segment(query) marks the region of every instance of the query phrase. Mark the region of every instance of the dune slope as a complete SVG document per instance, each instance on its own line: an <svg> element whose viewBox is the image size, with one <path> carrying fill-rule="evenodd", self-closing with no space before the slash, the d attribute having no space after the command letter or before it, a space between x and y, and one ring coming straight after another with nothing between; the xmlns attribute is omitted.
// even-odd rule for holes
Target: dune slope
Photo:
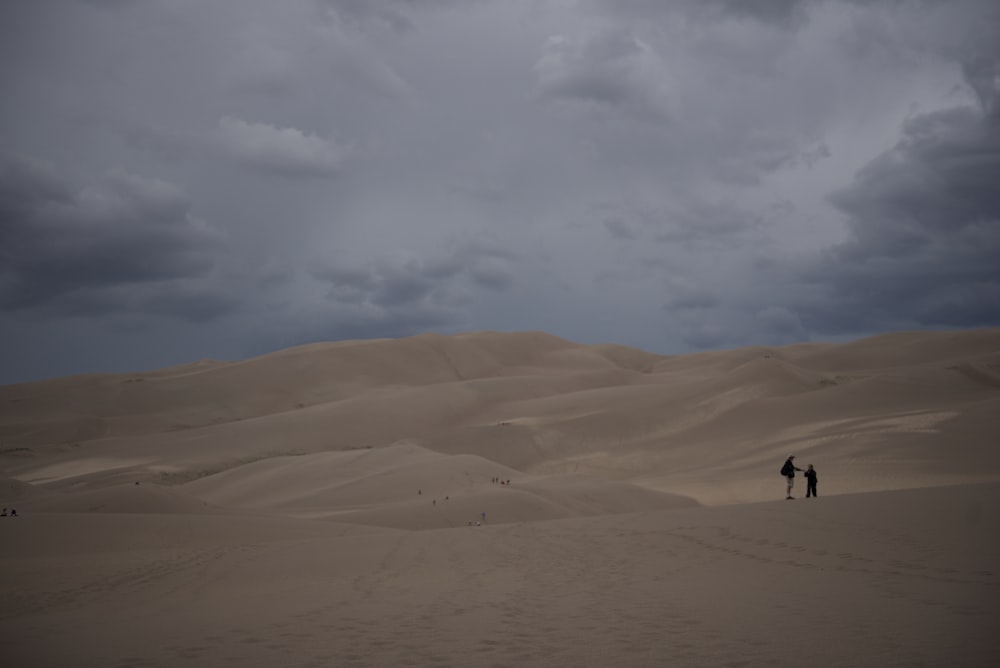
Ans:
<svg viewBox="0 0 1000 668"><path fill-rule="evenodd" d="M998 484L845 495L809 502L692 508L427 531L365 529L323 521L211 515L42 514L0 522L0 584L6 596L0 614L0 641L10 665L53 666L388 665L534 666L681 665L689 666L796 665L807 652L815 665L993 666L998 648L994 624L1000 616L1000 540L996 532Z"/></svg>
<svg viewBox="0 0 1000 668"><path fill-rule="evenodd" d="M782 482L775 473L788 453L816 466L825 494L1000 480L1000 451L992 445L1000 417L1000 330L897 333L848 343L749 348L667 357L621 347L579 345L541 333L483 333L308 345L236 363L210 362L139 374L76 377L0 388L0 473L53 491L96 489L138 481L180 485L204 478L223 484L222 472L288 457L379 450L407 444L441 455L432 467L462 467L477 457L476 482L490 480L490 466L528 476L582 476L691 497L709 505L781 498ZM370 484L366 504L395 503L400 490L415 491L426 469L402 466L386 485ZM292 474L272 479L276 488L292 485ZM204 484L198 490L208 499L214 495ZM358 469L358 480L375 478ZM344 510L339 499L329 510Z"/></svg>

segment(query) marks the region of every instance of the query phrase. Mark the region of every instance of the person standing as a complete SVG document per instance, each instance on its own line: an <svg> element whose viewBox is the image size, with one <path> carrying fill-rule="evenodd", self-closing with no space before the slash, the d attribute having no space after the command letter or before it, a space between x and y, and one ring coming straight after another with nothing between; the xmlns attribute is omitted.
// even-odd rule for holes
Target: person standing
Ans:
<svg viewBox="0 0 1000 668"><path fill-rule="evenodd" d="M793 456L789 456L781 469L781 475L785 477L787 482L786 499L793 499L792 492L794 481L795 471L801 471L803 470L795 466L793 460L796 458Z"/></svg>
<svg viewBox="0 0 1000 668"><path fill-rule="evenodd" d="M812 464L809 464L804 474L807 481L807 491L806 498L818 496L817 491L817 480L818 482L817 474Z"/></svg>

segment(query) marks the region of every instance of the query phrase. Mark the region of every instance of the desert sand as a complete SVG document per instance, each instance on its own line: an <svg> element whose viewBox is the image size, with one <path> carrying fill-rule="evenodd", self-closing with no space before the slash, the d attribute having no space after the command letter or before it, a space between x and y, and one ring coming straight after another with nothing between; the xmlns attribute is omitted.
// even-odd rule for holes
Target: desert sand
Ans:
<svg viewBox="0 0 1000 668"><path fill-rule="evenodd" d="M240 362L207 361L149 372L80 376L0 387L0 504L19 514L0 518L0 657L4 666L994 666L1000 649L1000 329L945 332L902 332L842 344L820 343L665 356L613 345L581 345L541 333L477 333L307 345ZM819 498L806 499L801 476L789 501L778 469L789 454L817 469Z"/></svg>

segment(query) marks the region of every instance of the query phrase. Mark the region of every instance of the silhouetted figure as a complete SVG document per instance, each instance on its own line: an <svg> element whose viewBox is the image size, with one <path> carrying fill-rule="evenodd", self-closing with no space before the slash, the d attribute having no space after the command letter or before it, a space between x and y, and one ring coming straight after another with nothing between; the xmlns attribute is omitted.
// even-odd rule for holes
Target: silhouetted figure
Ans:
<svg viewBox="0 0 1000 668"><path fill-rule="evenodd" d="M795 471L803 471L794 465L793 460L796 458L793 456L789 456L781 469L781 475L786 478L787 482L786 500L795 498L791 495L794 484Z"/></svg>
<svg viewBox="0 0 1000 668"><path fill-rule="evenodd" d="M806 498L818 496L817 491L817 485L818 477L813 465L809 465L804 475L807 482L807 491Z"/></svg>
<svg viewBox="0 0 1000 668"><path fill-rule="evenodd" d="M3 509L1 514L0 512L0 517L7 517L8 515L8 511L6 507L4 508Z"/></svg>
<svg viewBox="0 0 1000 668"><path fill-rule="evenodd" d="M17 516L17 512L16 509L12 508L11 507L10 513L10 517L15 517Z"/></svg>

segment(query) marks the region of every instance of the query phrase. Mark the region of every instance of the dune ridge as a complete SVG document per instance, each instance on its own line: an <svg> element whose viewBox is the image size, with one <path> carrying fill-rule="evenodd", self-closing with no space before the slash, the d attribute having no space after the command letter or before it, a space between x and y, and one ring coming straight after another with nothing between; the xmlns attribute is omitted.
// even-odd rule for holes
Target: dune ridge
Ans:
<svg viewBox="0 0 1000 668"><path fill-rule="evenodd" d="M210 362L142 374L87 376L0 387L1 461L6 475L52 489L96 487L136 480L176 484L269 458L389 447L404 441L444 455L479 457L528 475L583 474L694 497L704 504L773 499L773 462L792 452L822 461L826 476L841 493L953 482L955 475L971 474L979 480L1000 479L1000 453L989 444L988 428L1000 404L1000 330L895 333L848 343L761 347L664 357L620 346L575 344L543 333L473 333L453 336L423 335L406 339L311 344L236 363Z"/></svg>
<svg viewBox="0 0 1000 668"><path fill-rule="evenodd" d="M813 343L664 356L614 345L580 345L542 333L484 333L312 344L238 362L206 361L143 373L84 376L0 387L0 505L18 508L18 517L0 517L0 653L10 665L51 666L644 666L937 665L993 666L1000 594L1000 447L1000 329L957 332L904 332L841 344ZM819 470L819 498L805 500L801 477L790 502L777 469L789 453Z"/></svg>

